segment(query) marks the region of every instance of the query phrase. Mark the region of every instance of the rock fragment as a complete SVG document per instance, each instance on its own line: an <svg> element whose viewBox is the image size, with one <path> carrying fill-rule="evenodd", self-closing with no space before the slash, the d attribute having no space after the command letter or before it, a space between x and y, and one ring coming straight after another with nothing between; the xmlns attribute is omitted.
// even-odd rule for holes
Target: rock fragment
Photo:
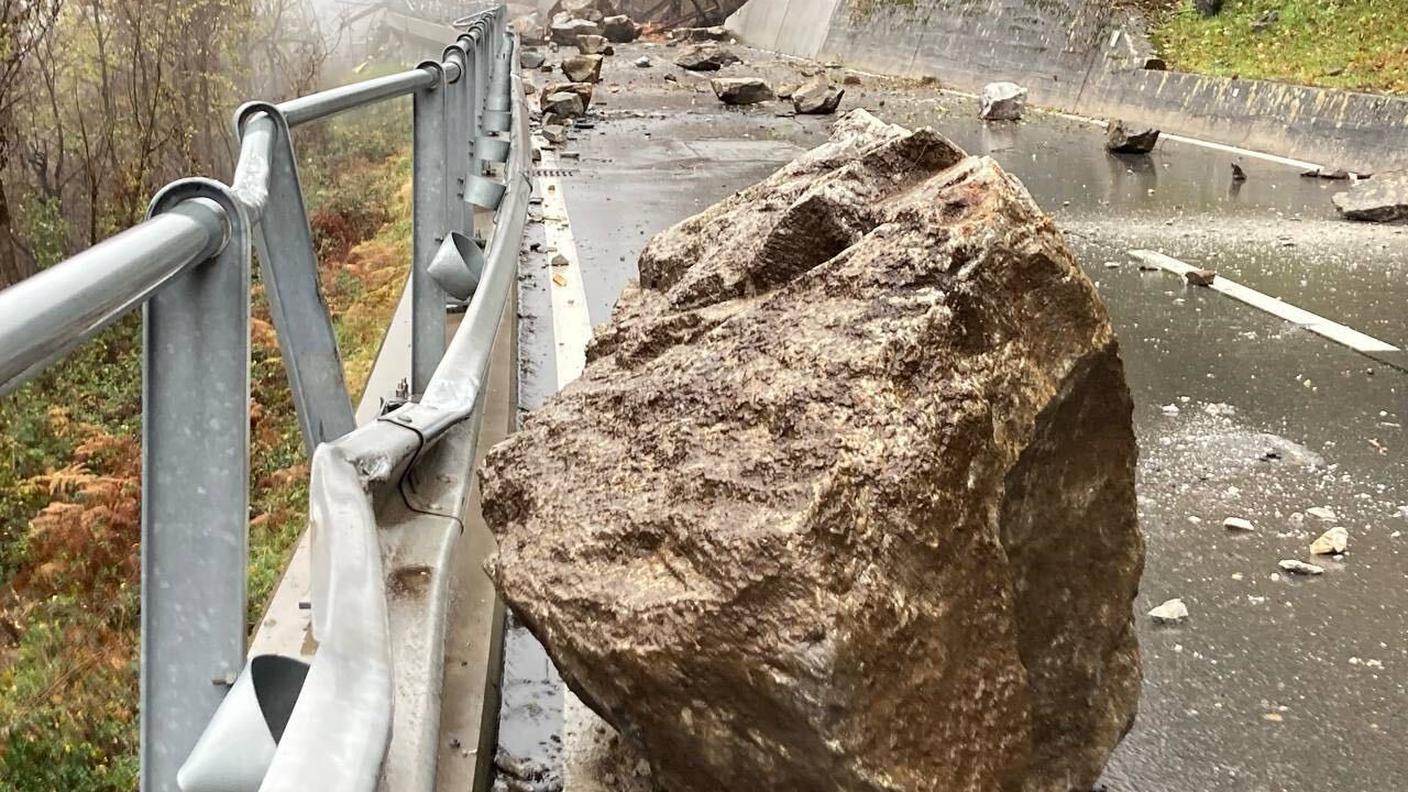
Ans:
<svg viewBox="0 0 1408 792"><path fill-rule="evenodd" d="M1317 506L1306 509L1306 514L1319 520L1326 522L1334 522L1338 520L1338 516L1334 510L1328 507L1322 506Z"/></svg>
<svg viewBox="0 0 1408 792"><path fill-rule="evenodd" d="M1320 566L1293 559L1288 560L1281 560L1278 565L1282 571L1292 574L1306 576L1316 576L1324 574L1324 568Z"/></svg>
<svg viewBox="0 0 1408 792"><path fill-rule="evenodd" d="M1197 11L1204 17L1209 17L1217 15L1221 10L1223 6L1224 0L1194 0L1194 5Z"/></svg>
<svg viewBox="0 0 1408 792"><path fill-rule="evenodd" d="M606 37L599 35L588 35L578 35L576 42L578 50L581 55L599 55L604 54L608 44Z"/></svg>
<svg viewBox="0 0 1408 792"><path fill-rule="evenodd" d="M1234 517L1229 517L1223 520L1223 527L1229 530L1243 532L1250 532L1255 530L1255 527L1251 521L1244 518Z"/></svg>
<svg viewBox="0 0 1408 792"><path fill-rule="evenodd" d="M540 50L525 48L520 53L520 65L526 69L536 69L543 65L545 61L545 56Z"/></svg>
<svg viewBox="0 0 1408 792"><path fill-rule="evenodd" d="M485 517L498 542L487 569L505 600L543 642L568 685L647 756L660 787L677 792L760 789L852 792L1090 788L1133 718L1141 680L1132 611L1144 554L1136 517L1133 407L1106 310L1061 236L1018 181L988 157L968 157L936 132L891 126L858 109L841 118L827 143L652 240L640 258L641 285L627 290L592 342L582 376L528 417L522 430L491 451L481 473Z"/></svg>
<svg viewBox="0 0 1408 792"><path fill-rule="evenodd" d="M724 67L741 62L740 58L729 49L713 44L701 44L689 48L676 57L675 63L685 69L692 71L717 71Z"/></svg>
<svg viewBox="0 0 1408 792"><path fill-rule="evenodd" d="M580 95L576 92L562 91L550 92L545 88L540 102L540 106L545 116L549 114L564 118L569 118L582 115L585 110L585 106Z"/></svg>
<svg viewBox="0 0 1408 792"><path fill-rule="evenodd" d="M547 43L548 39L547 29L538 14L533 13L518 17L510 22L510 29L517 33L522 44L530 46L534 46Z"/></svg>
<svg viewBox="0 0 1408 792"><path fill-rule="evenodd" d="M1108 122L1105 147L1109 152L1124 154L1147 154L1155 147L1160 135L1160 131L1150 127L1133 127L1118 119L1114 119Z"/></svg>
<svg viewBox="0 0 1408 792"><path fill-rule="evenodd" d="M718 99L726 105L744 105L753 104L773 99L774 95L768 83L760 78L752 77L734 77L730 78L715 78L710 81L711 87Z"/></svg>
<svg viewBox="0 0 1408 792"><path fill-rule="evenodd" d="M1175 598L1166 601L1148 612L1149 617L1158 624L1171 625L1181 624L1188 619L1189 612L1184 602L1179 598Z"/></svg>
<svg viewBox="0 0 1408 792"><path fill-rule="evenodd" d="M604 58L602 55L579 55L564 59L561 65L562 73L574 83L594 83L599 81Z"/></svg>
<svg viewBox="0 0 1408 792"><path fill-rule="evenodd" d="M1333 204L1344 218L1357 221L1386 223L1408 220L1408 170L1376 174L1372 180L1354 182L1347 191L1335 194L1332 198Z"/></svg>
<svg viewBox="0 0 1408 792"><path fill-rule="evenodd" d="M677 28L670 32L670 39L679 42L727 41L732 37L727 29L721 26L711 26L709 27L693 27Z"/></svg>
<svg viewBox="0 0 1408 792"><path fill-rule="evenodd" d="M589 20L573 18L558 18L553 21L550 30L551 40L561 45L575 45L579 35L599 35L602 31L598 24Z"/></svg>
<svg viewBox="0 0 1408 792"><path fill-rule="evenodd" d="M1310 552L1314 555L1328 555L1341 554L1346 551L1349 537L1347 529L1343 527L1334 527L1325 532L1310 545Z"/></svg>
<svg viewBox="0 0 1408 792"><path fill-rule="evenodd" d="M567 140L567 131L565 126L554 124L544 126L541 131L543 138L548 142L555 145L559 145L564 144Z"/></svg>
<svg viewBox="0 0 1408 792"><path fill-rule="evenodd" d="M601 23L602 33L612 43L629 43L635 41L638 37L640 32L639 25L629 17L624 15L606 16Z"/></svg>
<svg viewBox="0 0 1408 792"><path fill-rule="evenodd" d="M1195 268L1186 271L1184 275L1186 282L1190 285L1204 287L1209 287L1215 282L1217 275L1216 271L1207 269Z"/></svg>
<svg viewBox="0 0 1408 792"><path fill-rule="evenodd" d="M811 79L799 87L791 91L790 95L795 111L799 114L831 114L836 111L845 91L832 85L823 74Z"/></svg>
<svg viewBox="0 0 1408 792"><path fill-rule="evenodd" d="M1023 114L1028 93L1026 89L1012 82L995 82L985 85L980 94L979 118L985 120L1019 120Z"/></svg>
<svg viewBox="0 0 1408 792"><path fill-rule="evenodd" d="M1231 163L1230 167L1232 175L1233 182L1243 182L1247 180L1247 175L1238 163Z"/></svg>
<svg viewBox="0 0 1408 792"><path fill-rule="evenodd" d="M647 56L641 56L632 63L638 68L649 68L653 66L651 59Z"/></svg>

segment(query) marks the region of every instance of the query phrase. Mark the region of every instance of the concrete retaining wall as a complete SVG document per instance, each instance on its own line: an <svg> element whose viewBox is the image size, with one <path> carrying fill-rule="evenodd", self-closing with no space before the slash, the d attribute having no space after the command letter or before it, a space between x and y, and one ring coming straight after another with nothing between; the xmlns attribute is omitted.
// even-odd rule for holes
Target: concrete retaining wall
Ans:
<svg viewBox="0 0 1408 792"><path fill-rule="evenodd" d="M1142 67L1147 45L1110 10L1110 0L916 0L904 7L887 0L800 0L751 0L728 21L740 39L757 46L796 55L839 60L857 68L907 76L933 75L948 87L974 92L993 80L1011 80L1027 87L1035 104L1092 117L1118 117L1181 134L1362 172L1408 167L1408 99L1265 82L1146 70Z"/></svg>

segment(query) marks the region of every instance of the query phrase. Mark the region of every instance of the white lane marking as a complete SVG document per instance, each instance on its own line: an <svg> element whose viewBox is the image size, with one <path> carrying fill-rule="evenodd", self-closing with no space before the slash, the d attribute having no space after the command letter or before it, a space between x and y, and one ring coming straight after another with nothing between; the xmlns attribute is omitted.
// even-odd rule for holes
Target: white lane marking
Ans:
<svg viewBox="0 0 1408 792"><path fill-rule="evenodd" d="M1363 354L1368 354L1400 351L1398 347L1253 289L1218 275L1209 288L1231 297ZM1199 268L1163 254L1153 251L1138 249L1129 251L1129 255L1138 260L1181 276L1187 272Z"/></svg>
<svg viewBox="0 0 1408 792"><path fill-rule="evenodd" d="M581 273L581 269L560 180L540 175L537 179L537 193L543 197L543 216L549 265L548 285L551 301L558 390L579 377L585 366L585 350L592 336L592 330ZM541 169L550 171L559 167L556 152L542 147L543 140L535 138L535 144L541 148ZM560 254L566 261L565 266L553 266L552 261Z"/></svg>
<svg viewBox="0 0 1408 792"><path fill-rule="evenodd" d="M560 179L538 176L536 193L543 196L543 214L549 264L549 281L546 287L550 290L558 390L562 389L580 376L585 366L585 351L592 334L578 255ZM563 684L563 789L567 792L603 792L610 788L597 776L601 740L595 735L612 733L612 727L589 708L568 688ZM559 167L557 153L543 147L543 139L535 138L534 143L541 151L541 169L550 171ZM566 259L566 266L551 266L552 259L559 253Z"/></svg>

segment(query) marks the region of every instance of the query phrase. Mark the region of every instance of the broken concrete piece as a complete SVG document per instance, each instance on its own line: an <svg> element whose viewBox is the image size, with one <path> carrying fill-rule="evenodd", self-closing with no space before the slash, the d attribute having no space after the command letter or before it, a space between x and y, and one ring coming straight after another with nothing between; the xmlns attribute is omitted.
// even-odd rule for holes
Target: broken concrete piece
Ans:
<svg viewBox="0 0 1408 792"><path fill-rule="evenodd" d="M568 79L575 83L594 83L599 81L604 58L602 55L579 55L565 59L561 65L562 72Z"/></svg>
<svg viewBox="0 0 1408 792"><path fill-rule="evenodd" d="M752 77L735 77L731 78L715 78L710 81L711 87L720 101L729 105L748 105L773 99L774 95L768 83L760 78Z"/></svg>
<svg viewBox="0 0 1408 792"><path fill-rule="evenodd" d="M1129 154L1146 154L1152 150L1159 139L1160 131L1149 127L1132 127L1127 125L1122 120L1112 119L1107 126L1106 149L1112 153Z"/></svg>
<svg viewBox="0 0 1408 792"><path fill-rule="evenodd" d="M614 43L627 43L635 41L639 36L640 28L630 17L622 15L604 17L601 24L602 34L610 41Z"/></svg>
<svg viewBox="0 0 1408 792"><path fill-rule="evenodd" d="M1335 207L1345 219L1370 222L1392 222L1408 220L1408 170L1376 174L1372 180L1358 181L1352 184L1347 191L1335 194L1332 199Z"/></svg>
<svg viewBox="0 0 1408 792"><path fill-rule="evenodd" d="M660 787L677 792L728 790L1088 790L1134 716L1140 673L1132 610L1144 555L1136 517L1132 404L1107 311L1060 235L1017 180L988 157L969 157L932 130L903 130L858 110L844 116L824 145L652 240L640 259L641 286L627 290L589 348L585 371L490 453L481 473L484 516L499 545L487 568L506 601L540 639L574 692L645 752Z"/></svg>
<svg viewBox="0 0 1408 792"><path fill-rule="evenodd" d="M1181 624L1188 619L1189 612L1184 602L1179 597L1169 600L1149 611L1148 614L1155 623L1169 625Z"/></svg>
<svg viewBox="0 0 1408 792"><path fill-rule="evenodd" d="M791 92L791 98L794 108L798 114L830 114L836 111L844 94L844 90L831 85L823 74L814 78Z"/></svg>
<svg viewBox="0 0 1408 792"><path fill-rule="evenodd" d="M604 36L598 35L578 35L576 42L578 50L581 55L598 55L605 54L604 50L607 49L608 41Z"/></svg>
<svg viewBox="0 0 1408 792"><path fill-rule="evenodd" d="M995 82L984 86L979 97L980 103L979 118L985 120L1019 120L1023 114L1028 93L1026 89L1012 82Z"/></svg>
<svg viewBox="0 0 1408 792"><path fill-rule="evenodd" d="M1347 529L1343 527L1334 527L1325 532L1310 545L1310 552L1315 555L1330 555L1344 553L1347 549L1349 535Z"/></svg>
<svg viewBox="0 0 1408 792"><path fill-rule="evenodd" d="M676 57L675 63L685 69L693 71L716 71L726 66L741 62L740 58L730 50L714 44L701 44L689 48Z"/></svg>

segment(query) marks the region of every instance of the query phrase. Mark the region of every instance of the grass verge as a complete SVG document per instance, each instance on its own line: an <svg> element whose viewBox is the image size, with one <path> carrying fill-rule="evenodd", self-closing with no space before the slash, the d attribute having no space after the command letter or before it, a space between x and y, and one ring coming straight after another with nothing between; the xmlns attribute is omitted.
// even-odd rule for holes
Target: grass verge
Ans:
<svg viewBox="0 0 1408 792"><path fill-rule="evenodd" d="M1408 0L1228 0L1219 15L1203 19L1188 0L1182 0L1159 20L1151 33L1155 44L1172 69L1222 76L1279 81L1369 92L1408 93ZM1275 19L1262 27L1256 23L1269 20L1274 12Z"/></svg>

